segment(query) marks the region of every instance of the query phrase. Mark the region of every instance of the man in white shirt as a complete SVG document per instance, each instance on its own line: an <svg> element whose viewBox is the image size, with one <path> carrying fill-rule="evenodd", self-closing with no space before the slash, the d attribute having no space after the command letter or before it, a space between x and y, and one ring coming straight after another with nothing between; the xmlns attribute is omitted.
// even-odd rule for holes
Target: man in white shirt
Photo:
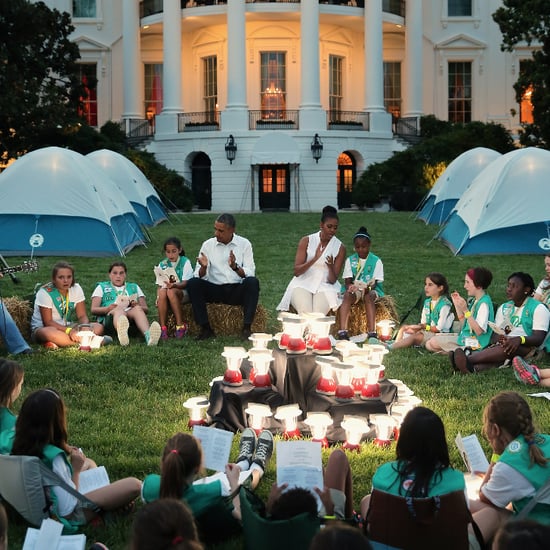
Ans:
<svg viewBox="0 0 550 550"><path fill-rule="evenodd" d="M255 275L255 267L252 246L248 240L235 234L236 221L233 215L224 212L214 222L214 237L207 240L202 244L197 260L194 277L188 280L187 287L196 323L202 327L196 340L205 340L215 336L208 319L206 303L221 303L243 306L244 321L241 336L247 340L251 333L251 328L259 297L259 282Z"/></svg>

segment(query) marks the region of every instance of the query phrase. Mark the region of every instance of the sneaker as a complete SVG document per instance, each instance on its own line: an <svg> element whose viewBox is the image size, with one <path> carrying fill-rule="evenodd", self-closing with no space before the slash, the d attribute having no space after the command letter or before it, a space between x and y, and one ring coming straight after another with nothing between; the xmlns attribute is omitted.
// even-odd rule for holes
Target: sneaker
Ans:
<svg viewBox="0 0 550 550"><path fill-rule="evenodd" d="M349 341L350 337L349 339L348 331L346 330L339 330L337 335L337 339L340 340L347 340Z"/></svg>
<svg viewBox="0 0 550 550"><path fill-rule="evenodd" d="M200 332L196 338L194 338L198 341L210 339L215 337L215 333L214 332L211 328L202 328Z"/></svg>
<svg viewBox="0 0 550 550"><path fill-rule="evenodd" d="M103 346L111 345L113 343L113 339L111 336L105 335L107 336L103 336L100 345Z"/></svg>
<svg viewBox="0 0 550 550"><path fill-rule="evenodd" d="M237 464L242 461L247 461L251 465L257 443L257 439L255 431L251 428L247 428L242 432L241 436L239 448L239 453L238 457L236 461Z"/></svg>
<svg viewBox="0 0 550 550"><path fill-rule="evenodd" d="M247 341L249 340L252 333L251 329L244 327L241 332L241 338L243 341Z"/></svg>
<svg viewBox="0 0 550 550"><path fill-rule="evenodd" d="M179 326L176 327L175 334L175 338L177 339L181 339L187 334L188 330L188 325L189 324L185 323L183 325Z"/></svg>
<svg viewBox="0 0 550 550"><path fill-rule="evenodd" d="M256 464L260 466L264 472L269 461L272 455L274 447L274 439L272 433L268 430L263 430L259 435L254 456L251 464Z"/></svg>
<svg viewBox="0 0 550 550"><path fill-rule="evenodd" d="M161 329L160 339L163 340L168 340L168 331L166 326L162 326Z"/></svg>
<svg viewBox="0 0 550 550"><path fill-rule="evenodd" d="M537 385L540 381L540 372L537 366L528 363L526 360L519 356L515 356L512 361L514 372L516 379L521 382L528 385Z"/></svg>
<svg viewBox="0 0 550 550"><path fill-rule="evenodd" d="M129 346L128 328L129 330L129 320L125 315L121 315L117 321L117 328L116 326L118 340L121 346Z"/></svg>
<svg viewBox="0 0 550 550"><path fill-rule="evenodd" d="M146 331L144 335L147 346L156 346L161 336L162 331L160 326L158 322L154 321L150 326L149 330Z"/></svg>

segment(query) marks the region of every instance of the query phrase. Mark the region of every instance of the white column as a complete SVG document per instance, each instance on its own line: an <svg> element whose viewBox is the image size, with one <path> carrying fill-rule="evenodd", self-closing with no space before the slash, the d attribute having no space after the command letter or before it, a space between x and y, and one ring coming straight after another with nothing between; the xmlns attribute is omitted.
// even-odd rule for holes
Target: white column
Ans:
<svg viewBox="0 0 550 550"><path fill-rule="evenodd" d="M182 89L181 46L182 42L181 33L181 17L180 0L164 0L163 23L163 111L164 114L182 112Z"/></svg>
<svg viewBox="0 0 550 550"><path fill-rule="evenodd" d="M227 130L248 129L247 81L246 66L246 37L245 0L228 0L227 5L227 55L226 60L227 82L227 101L225 109L222 113L222 129Z"/></svg>
<svg viewBox="0 0 550 550"><path fill-rule="evenodd" d="M384 111L383 84L383 41L382 0L365 0L365 19L364 23L365 37L365 109L371 112Z"/></svg>
<svg viewBox="0 0 550 550"><path fill-rule="evenodd" d="M423 31L422 6L421 0L407 0L406 6L405 52L404 81L404 88L405 92L402 117L420 117L423 112L423 53L422 49Z"/></svg>
<svg viewBox="0 0 550 550"><path fill-rule="evenodd" d="M383 27L382 0L365 0L365 17L364 27L365 43L365 110L369 112L370 132L391 132L391 115L385 111L383 89Z"/></svg>
<svg viewBox="0 0 550 550"><path fill-rule="evenodd" d="M139 4L138 0L123 0L123 26L122 30L123 68L123 110L122 119L139 118L143 118L144 109L143 104L144 88L141 76L140 57L140 37L139 14Z"/></svg>
<svg viewBox="0 0 550 550"><path fill-rule="evenodd" d="M301 12L301 58L300 63L301 81L300 126L301 130L318 130L326 125L326 114L321 110L320 91L320 62L319 39L319 0L301 0L300 6Z"/></svg>

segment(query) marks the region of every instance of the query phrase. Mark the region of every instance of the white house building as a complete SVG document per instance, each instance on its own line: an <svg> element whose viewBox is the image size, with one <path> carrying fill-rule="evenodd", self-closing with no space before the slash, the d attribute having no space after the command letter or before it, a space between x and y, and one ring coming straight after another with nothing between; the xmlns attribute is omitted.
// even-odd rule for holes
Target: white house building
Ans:
<svg viewBox="0 0 550 550"><path fill-rule="evenodd" d="M490 15L503 3L493 0L45 0L49 7L69 12L76 29L72 35L81 52L82 75L89 88L86 111L90 124L99 127L109 120L122 121L128 135L151 134L147 147L162 163L182 174L194 191L196 207L218 211L319 210L328 203L348 208L355 179L370 163L385 160L404 145L399 135L417 134L421 114L432 114L441 120L497 122L514 132L530 115L528 99L518 106L513 88L522 61L532 55L528 48L502 53L500 31Z"/></svg>

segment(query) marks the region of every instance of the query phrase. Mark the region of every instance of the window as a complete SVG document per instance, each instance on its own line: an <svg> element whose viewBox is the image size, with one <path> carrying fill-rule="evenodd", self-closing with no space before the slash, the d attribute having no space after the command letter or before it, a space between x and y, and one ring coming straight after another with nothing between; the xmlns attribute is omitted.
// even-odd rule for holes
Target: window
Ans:
<svg viewBox="0 0 550 550"><path fill-rule="evenodd" d="M204 58L203 59L203 69L204 91L204 95L203 99L204 103L204 109L207 114L207 121L217 121L217 56L209 56Z"/></svg>
<svg viewBox="0 0 550 550"><path fill-rule="evenodd" d="M285 52L261 52L261 101L262 119L284 119L286 115L286 56Z"/></svg>
<svg viewBox="0 0 550 550"><path fill-rule="evenodd" d="M533 105L531 99L533 88L531 84L525 91L522 96L520 104L520 124L533 124L534 120L533 113ZM520 74L524 72L525 62L520 60Z"/></svg>
<svg viewBox="0 0 550 550"><path fill-rule="evenodd" d="M472 0L448 0L448 17L472 17Z"/></svg>
<svg viewBox="0 0 550 550"><path fill-rule="evenodd" d="M73 0L73 18L96 18L96 0Z"/></svg>
<svg viewBox="0 0 550 550"><path fill-rule="evenodd" d="M471 121L472 109L472 69L471 62L449 62L448 67L448 120L451 122L459 122L466 123Z"/></svg>
<svg viewBox="0 0 550 550"><path fill-rule="evenodd" d="M81 105L79 109L79 115L85 119L88 125L96 127L98 125L97 110L97 72L96 63L90 64L79 64L80 79L85 91L85 95L79 99L81 100Z"/></svg>
<svg viewBox="0 0 550 550"><path fill-rule="evenodd" d="M155 115L161 113L163 106L163 91L162 87L163 73L163 64L144 64L144 80L145 88L144 92L145 102L145 110L146 118L150 121L154 120Z"/></svg>
<svg viewBox="0 0 550 550"><path fill-rule="evenodd" d="M387 112L391 114L393 119L400 118L401 114L401 62L384 62L384 104Z"/></svg>
<svg viewBox="0 0 550 550"><path fill-rule="evenodd" d="M329 111L330 121L339 121L343 102L343 68L344 58L339 56L329 55Z"/></svg>

